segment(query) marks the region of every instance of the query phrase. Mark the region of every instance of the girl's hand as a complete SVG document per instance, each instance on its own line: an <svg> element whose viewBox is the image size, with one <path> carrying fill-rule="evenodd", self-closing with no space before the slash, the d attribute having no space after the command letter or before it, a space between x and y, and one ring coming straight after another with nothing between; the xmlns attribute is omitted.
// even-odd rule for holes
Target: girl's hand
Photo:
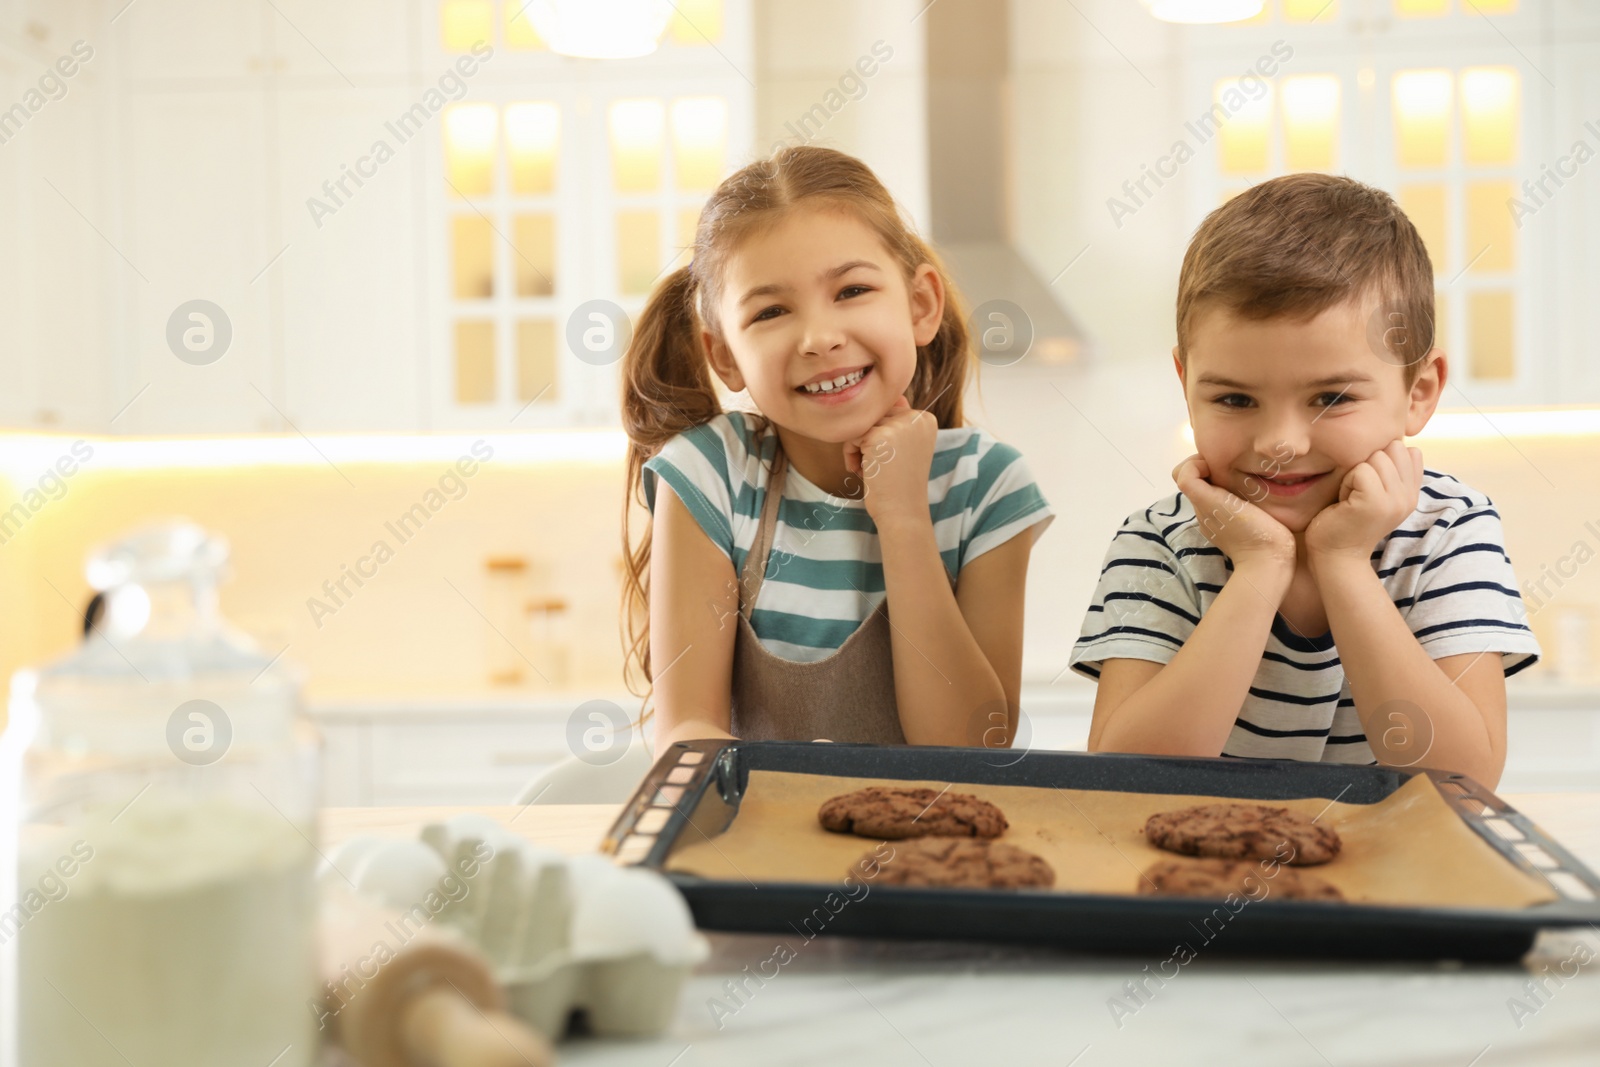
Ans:
<svg viewBox="0 0 1600 1067"><path fill-rule="evenodd" d="M879 524L892 517L929 517L928 480L937 432L937 422L928 412L914 409L902 395L893 406L864 436L844 444L844 456L847 468L860 475L863 485L865 506L869 514Z"/></svg>
<svg viewBox="0 0 1600 1067"><path fill-rule="evenodd" d="M1286 527L1257 506L1210 482L1208 463L1196 453L1183 461L1173 470L1174 481L1191 503L1202 533L1233 562L1235 570L1259 569L1283 579L1285 591L1297 557L1294 536Z"/></svg>
<svg viewBox="0 0 1600 1067"><path fill-rule="evenodd" d="M1407 448L1399 438L1348 471L1341 483L1339 501L1320 512L1308 526L1305 539L1311 563L1344 556L1367 563L1376 544L1395 529L1416 508L1423 478L1423 458L1418 448Z"/></svg>

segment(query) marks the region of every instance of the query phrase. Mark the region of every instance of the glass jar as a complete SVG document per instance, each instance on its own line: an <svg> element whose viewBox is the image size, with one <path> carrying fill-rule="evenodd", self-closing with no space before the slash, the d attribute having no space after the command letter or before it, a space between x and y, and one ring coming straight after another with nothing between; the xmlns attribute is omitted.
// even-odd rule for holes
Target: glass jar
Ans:
<svg viewBox="0 0 1600 1067"><path fill-rule="evenodd" d="M318 997L313 876L318 747L314 731L300 713L300 677L278 658L266 656L220 617L217 591L228 561L226 542L189 523L177 521L139 530L90 557L89 581L106 596L103 617L79 648L55 663L14 677L5 743L4 893L0 895L0 938L5 942L7 1034L15 1034L25 1067L123 1067L128 1063L210 1067L226 1063L305 1067L317 1057L314 1004Z"/></svg>
<svg viewBox="0 0 1600 1067"><path fill-rule="evenodd" d="M530 660L542 681L550 688L560 691L570 684L571 641L568 604L564 599L552 597L531 601L526 605L531 642Z"/></svg>
<svg viewBox="0 0 1600 1067"><path fill-rule="evenodd" d="M525 668L529 663L515 643L519 621L519 609L524 599L528 576L528 562L520 557L492 557L487 562L487 600L485 614L490 625L485 634L489 681L495 686L520 685L525 681Z"/></svg>

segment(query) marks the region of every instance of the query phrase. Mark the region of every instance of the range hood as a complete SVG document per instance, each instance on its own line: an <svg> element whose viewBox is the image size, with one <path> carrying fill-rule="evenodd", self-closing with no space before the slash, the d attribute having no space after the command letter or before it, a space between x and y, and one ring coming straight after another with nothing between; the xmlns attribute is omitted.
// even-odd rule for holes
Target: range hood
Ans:
<svg viewBox="0 0 1600 1067"><path fill-rule="evenodd" d="M1089 353L1088 339L1082 327L1013 243L1007 178L1011 156L1009 0L939 0L925 9L929 197L933 240L972 312L1004 301L1023 310L1033 339L1017 366L1060 366L1084 359ZM985 356L987 362L1005 365L1017 357ZM992 319L984 315L975 325L982 331Z"/></svg>

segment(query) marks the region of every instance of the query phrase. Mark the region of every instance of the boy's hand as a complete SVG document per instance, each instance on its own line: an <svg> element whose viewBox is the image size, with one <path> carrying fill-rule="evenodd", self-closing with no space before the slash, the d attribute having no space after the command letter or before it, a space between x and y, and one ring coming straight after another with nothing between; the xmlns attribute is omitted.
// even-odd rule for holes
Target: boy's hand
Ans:
<svg viewBox="0 0 1600 1067"><path fill-rule="evenodd" d="M1174 480L1193 506L1202 531L1233 563L1236 571L1247 568L1266 568L1286 583L1293 573L1296 556L1294 536L1288 529L1257 506L1210 482L1207 462L1198 453L1183 461L1173 471Z"/></svg>
<svg viewBox="0 0 1600 1067"><path fill-rule="evenodd" d="M937 433L937 422L930 413L912 408L903 396L896 399L894 406L863 436L844 445L846 468L858 474L863 484L865 508L879 525L891 517L909 516L929 519L928 481Z"/></svg>
<svg viewBox="0 0 1600 1067"><path fill-rule="evenodd" d="M1320 512L1307 527L1305 541L1311 562L1340 558L1358 559L1366 564L1379 541L1395 530L1416 507L1423 478L1423 459L1419 448L1407 448L1399 438L1348 471L1341 483L1339 501Z"/></svg>

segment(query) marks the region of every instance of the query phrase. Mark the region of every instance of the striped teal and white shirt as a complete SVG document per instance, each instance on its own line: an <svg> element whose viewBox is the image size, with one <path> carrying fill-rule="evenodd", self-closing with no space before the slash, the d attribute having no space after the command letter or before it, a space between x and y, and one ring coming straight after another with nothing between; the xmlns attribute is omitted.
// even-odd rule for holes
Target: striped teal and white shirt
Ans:
<svg viewBox="0 0 1600 1067"><path fill-rule="evenodd" d="M1462 654L1499 653L1507 677L1537 661L1539 647L1529 627L1510 561L1504 549L1501 520L1490 499L1445 474L1426 470L1416 511L1378 545L1371 558L1376 573L1421 646L1435 659ZM1105 660L1122 658L1170 663L1228 580L1233 565L1201 530L1189 501L1180 492L1130 516L1114 536L1070 663L1077 672L1096 679ZM1376 761L1358 717L1331 634L1297 634L1279 614L1274 620L1260 664L1221 755L1370 765Z"/></svg>
<svg viewBox="0 0 1600 1067"><path fill-rule="evenodd" d="M765 649L788 660L814 662L832 654L886 598L880 540L863 501L831 496L789 466L766 572L750 620ZM674 437L644 465L643 483L648 503L654 509L659 478L674 491L712 542L728 555L737 576L755 539L778 439L770 422L732 411ZM967 563L1025 531L1036 538L1053 518L1019 451L974 428L939 429L929 472L928 499L936 540L947 571L955 579Z"/></svg>

